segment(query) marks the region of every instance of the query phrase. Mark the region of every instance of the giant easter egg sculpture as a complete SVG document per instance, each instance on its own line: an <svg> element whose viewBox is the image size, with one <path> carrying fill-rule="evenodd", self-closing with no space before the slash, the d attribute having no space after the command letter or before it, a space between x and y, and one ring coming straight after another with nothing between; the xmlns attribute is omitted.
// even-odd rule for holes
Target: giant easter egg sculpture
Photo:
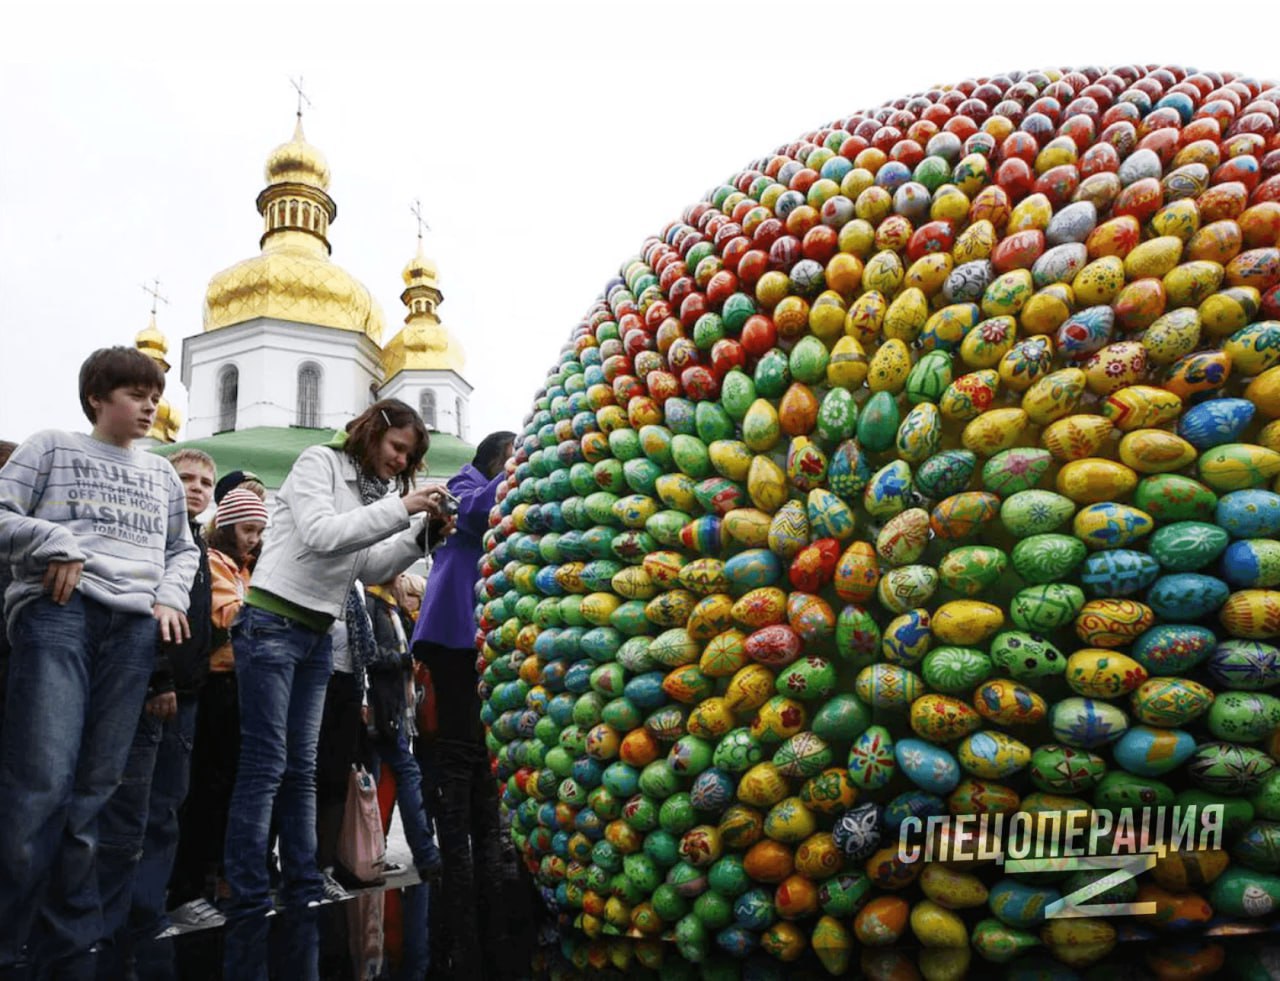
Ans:
<svg viewBox="0 0 1280 981"><path fill-rule="evenodd" d="M940 88L835 122L750 164L644 243L575 329L522 434L486 538L478 609L487 731L517 845L551 901L586 933L673 939L686 959L763 951L784 962L811 951L835 974L858 948L905 942L961 947L998 962L1039 943L1071 964L1097 960L1127 931L1269 916L1280 899L1280 697L1280 398L1280 87L1231 74L1126 66L1013 74ZM1045 908L1080 884L1070 873L1009 874L993 863L906 863L897 846L904 819L1212 801L1228 805L1222 850L1169 855L1118 899L1153 901L1155 916L1046 919Z"/></svg>

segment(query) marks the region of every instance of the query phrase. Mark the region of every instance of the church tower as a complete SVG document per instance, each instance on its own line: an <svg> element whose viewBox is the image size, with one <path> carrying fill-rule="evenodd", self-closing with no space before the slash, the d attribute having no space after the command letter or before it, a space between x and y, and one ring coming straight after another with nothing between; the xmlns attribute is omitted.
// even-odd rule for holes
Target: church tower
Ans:
<svg viewBox="0 0 1280 981"><path fill-rule="evenodd" d="M152 426L144 438L134 442L140 448L173 443L182 424L182 416L171 404L167 398L162 397L158 404ZM137 349L155 361L163 373L167 375L171 366L167 360L168 342L157 326L154 301L148 325L136 335L134 343ZM160 300L159 294L153 290L147 290L153 294L153 300Z"/></svg>
<svg viewBox="0 0 1280 981"><path fill-rule="evenodd" d="M382 377L380 342L383 330L382 310L364 285L330 260L329 228L337 216L337 205L329 193L330 171L324 155L305 140L300 107L292 138L269 153L264 170L266 185L255 201L263 222L260 253L212 276L206 292L202 333L184 340L181 375L189 393L187 439L200 439L217 433L263 427L337 428L366 407Z"/></svg>
<svg viewBox="0 0 1280 981"><path fill-rule="evenodd" d="M400 298L407 310L404 327L386 346L383 352L384 382L379 396L397 398L417 408L430 430L449 434L465 441L469 439L468 405L472 387L460 374L464 365L463 350L439 319L438 309L443 300L436 263L424 255L420 216L417 253L403 268L402 277L405 287Z"/></svg>

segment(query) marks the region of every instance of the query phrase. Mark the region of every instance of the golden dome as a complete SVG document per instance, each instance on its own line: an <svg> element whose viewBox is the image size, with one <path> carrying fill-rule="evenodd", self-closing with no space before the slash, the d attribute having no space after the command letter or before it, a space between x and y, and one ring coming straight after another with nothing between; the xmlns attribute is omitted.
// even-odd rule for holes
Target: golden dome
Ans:
<svg viewBox="0 0 1280 981"><path fill-rule="evenodd" d="M402 271L402 279L406 287L420 284L433 286L438 279L438 269L435 262L423 254L421 241L420 239L417 254L405 266Z"/></svg>
<svg viewBox="0 0 1280 981"><path fill-rule="evenodd" d="M260 253L214 275L206 291L202 329L209 331L263 317L358 332L379 344L383 333L382 311L366 287L329 258L328 229L338 209L327 191L331 174L324 156L304 139L300 116L291 141L274 149L267 159L265 174L268 184L257 197L257 207L264 220Z"/></svg>
<svg viewBox="0 0 1280 981"><path fill-rule="evenodd" d="M320 151L306 141L303 131L301 117L299 113L292 139L274 149L267 158L264 169L264 177L268 184L293 183L309 185L327 191L330 180L330 170L326 159Z"/></svg>
<svg viewBox="0 0 1280 981"><path fill-rule="evenodd" d="M406 287L400 297L407 309L404 328L389 341L382 355L384 380L388 381L402 370L450 370L461 372L464 365L464 357L460 346L439 319L437 308L444 298L438 286L438 272L435 262L424 255L420 237L417 253L404 267L401 275Z"/></svg>
<svg viewBox="0 0 1280 981"><path fill-rule="evenodd" d="M176 439L177 435L182 423L181 413L174 409L166 399L161 398L157 406L152 425L146 436L163 443L173 443Z"/></svg>
<svg viewBox="0 0 1280 981"><path fill-rule="evenodd" d="M303 242L296 239L281 241L274 237L261 255L250 258L216 274L210 281L205 298L203 328L208 331L262 317L335 328L363 333L379 344L383 333L383 319L381 309L365 286L323 254L318 255Z"/></svg>
<svg viewBox="0 0 1280 981"><path fill-rule="evenodd" d="M154 311L150 318L148 325L135 336L135 347L143 353L157 361L166 373L170 367L166 359L168 348L167 340L157 326Z"/></svg>

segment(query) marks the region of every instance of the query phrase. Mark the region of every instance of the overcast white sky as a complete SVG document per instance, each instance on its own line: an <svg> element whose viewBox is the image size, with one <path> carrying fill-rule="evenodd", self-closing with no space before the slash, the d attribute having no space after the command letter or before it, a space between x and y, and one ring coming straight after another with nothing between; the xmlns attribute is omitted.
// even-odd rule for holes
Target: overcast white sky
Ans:
<svg viewBox="0 0 1280 981"><path fill-rule="evenodd" d="M933 85L1020 68L1151 61L1280 77L1273 12L1266 3L941 4L617 2L583 4L259 3L3 4L0 12L0 269L0 438L20 439L43 427L84 428L76 396L76 368L89 350L128 341L146 324L150 301L138 285L158 275L169 301L157 317L171 344L169 398L185 413L186 394L177 375L182 338L200 331L202 296L211 274L256 252L261 221L254 207L266 154L291 134L295 98L287 78L301 74L315 106L305 115L306 136L329 157L339 215L330 234L334 257L378 297L391 333L402 321L400 269L416 248L409 202L420 197L432 229L426 244L440 267L444 320L466 350L474 439L495 428L518 428L532 396L575 323L620 263L689 203L752 159L830 120Z"/></svg>

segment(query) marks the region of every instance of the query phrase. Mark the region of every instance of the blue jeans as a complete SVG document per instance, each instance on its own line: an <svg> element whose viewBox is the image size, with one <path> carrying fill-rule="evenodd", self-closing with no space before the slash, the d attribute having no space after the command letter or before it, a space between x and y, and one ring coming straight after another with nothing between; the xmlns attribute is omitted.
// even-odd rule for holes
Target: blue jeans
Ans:
<svg viewBox="0 0 1280 981"><path fill-rule="evenodd" d="M277 820L283 882L279 897L283 906L300 905L322 897L323 880L316 864L316 750L327 683L331 672L332 648L329 633L317 633L279 615L245 606L232 629L241 723L240 756L230 809L225 850L226 877L231 891L230 916L262 914L271 908L267 859L273 802Z"/></svg>
<svg viewBox="0 0 1280 981"><path fill-rule="evenodd" d="M395 740L380 738L374 741L374 750L379 760L390 768L395 778L397 799L406 840L411 850L415 866L421 869L439 856L431 826L431 817L425 805L422 785L423 780L418 762L410 751L405 732L399 731Z"/></svg>
<svg viewBox="0 0 1280 981"><path fill-rule="evenodd" d="M121 780L153 665L158 626L150 615L116 612L76 591L64 607L42 596L20 610L12 630L13 645L0 750L0 969L13 964L29 940L36 962L50 961L88 950L102 936L102 918L95 866L99 815Z"/></svg>
<svg viewBox="0 0 1280 981"><path fill-rule="evenodd" d="M166 893L178 842L178 811L188 791L190 757L198 701L196 695L180 695L177 700L177 715L163 721L144 711L139 720L121 784L101 815L98 870L105 936L125 940L124 931L135 941L154 935L166 927Z"/></svg>

